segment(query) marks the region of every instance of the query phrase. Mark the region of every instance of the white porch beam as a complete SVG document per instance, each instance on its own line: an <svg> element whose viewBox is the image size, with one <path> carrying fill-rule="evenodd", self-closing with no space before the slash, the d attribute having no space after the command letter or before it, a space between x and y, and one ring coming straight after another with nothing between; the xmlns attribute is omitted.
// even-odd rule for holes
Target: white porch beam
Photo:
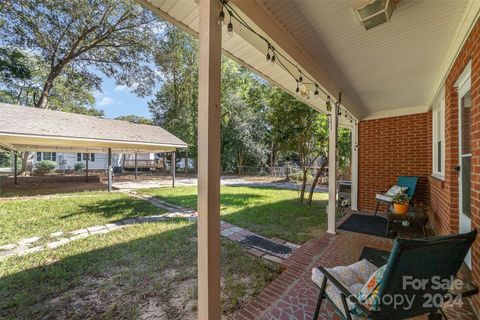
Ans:
<svg viewBox="0 0 480 320"><path fill-rule="evenodd" d="M220 104L221 74L221 28L218 23L218 16L221 9L221 1L213 0L199 0L199 94L198 117L198 229L198 320L221 320L220 291L220 159L220 118L221 108Z"/></svg>
<svg viewBox="0 0 480 320"><path fill-rule="evenodd" d="M351 186L351 210L358 210L358 124L351 127Z"/></svg>
<svg viewBox="0 0 480 320"><path fill-rule="evenodd" d="M335 103L332 107L332 111L329 117L329 146L328 159L329 163L328 176L328 197L327 216L328 220L327 227L327 233L336 234L336 218L337 186L337 178L336 174L337 170L337 153L338 113L338 109Z"/></svg>

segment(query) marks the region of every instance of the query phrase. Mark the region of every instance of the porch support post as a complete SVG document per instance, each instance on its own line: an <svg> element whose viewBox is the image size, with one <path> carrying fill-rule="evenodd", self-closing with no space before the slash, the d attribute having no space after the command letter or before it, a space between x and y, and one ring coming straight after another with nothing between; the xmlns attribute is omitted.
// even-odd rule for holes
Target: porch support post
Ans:
<svg viewBox="0 0 480 320"><path fill-rule="evenodd" d="M176 170L176 153L177 152L173 151L171 157L171 165L172 183L172 188L175 188Z"/></svg>
<svg viewBox="0 0 480 320"><path fill-rule="evenodd" d="M108 191L111 192L112 190L112 157L111 148L108 148L108 154L107 158L108 166L107 172L108 170Z"/></svg>
<svg viewBox="0 0 480 320"><path fill-rule="evenodd" d="M85 153L86 164L85 177L85 182L88 182L89 165L89 161L90 155L89 153Z"/></svg>
<svg viewBox="0 0 480 320"><path fill-rule="evenodd" d="M351 130L351 188L351 209L357 211L358 209L358 146L357 148L358 142L358 125L354 125Z"/></svg>
<svg viewBox="0 0 480 320"><path fill-rule="evenodd" d="M14 152L14 184L17 184L17 170L18 172L17 163L18 156L17 152Z"/></svg>
<svg viewBox="0 0 480 320"><path fill-rule="evenodd" d="M221 320L220 289L220 157L220 116L221 108L220 103L221 69L221 27L218 23L218 16L221 9L221 1L199 0L199 94L198 117L198 229L198 320Z"/></svg>
<svg viewBox="0 0 480 320"><path fill-rule="evenodd" d="M328 223L327 232L331 234L336 234L336 213L337 187L336 183L337 161L337 141L338 119L338 109L335 103L332 107L332 111L329 117L329 149L328 158L329 162L328 177L328 200L327 213Z"/></svg>
<svg viewBox="0 0 480 320"><path fill-rule="evenodd" d="M137 158L137 154L136 152L134 156L135 168L135 180L137 179L138 171Z"/></svg>

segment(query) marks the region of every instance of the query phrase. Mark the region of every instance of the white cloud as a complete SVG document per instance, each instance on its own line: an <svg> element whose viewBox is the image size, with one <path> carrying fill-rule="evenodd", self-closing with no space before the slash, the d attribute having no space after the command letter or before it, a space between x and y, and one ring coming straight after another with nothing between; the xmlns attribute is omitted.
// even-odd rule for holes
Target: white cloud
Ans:
<svg viewBox="0 0 480 320"><path fill-rule="evenodd" d="M98 103L99 106L106 106L111 104L115 101L109 97L105 97L101 99Z"/></svg>
<svg viewBox="0 0 480 320"><path fill-rule="evenodd" d="M114 91L130 91L130 89L125 85L116 85Z"/></svg>

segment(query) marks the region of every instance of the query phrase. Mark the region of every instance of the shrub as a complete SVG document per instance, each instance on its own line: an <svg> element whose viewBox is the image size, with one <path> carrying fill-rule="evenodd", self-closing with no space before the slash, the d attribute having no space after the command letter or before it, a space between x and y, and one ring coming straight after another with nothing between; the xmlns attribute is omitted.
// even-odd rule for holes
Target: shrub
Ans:
<svg viewBox="0 0 480 320"><path fill-rule="evenodd" d="M49 173L53 173L55 170L57 163L52 161L41 161L37 163L36 168L36 173L41 175Z"/></svg>
<svg viewBox="0 0 480 320"><path fill-rule="evenodd" d="M85 166L85 164L83 163L76 163L74 166L75 173L76 172L78 173L84 170Z"/></svg>

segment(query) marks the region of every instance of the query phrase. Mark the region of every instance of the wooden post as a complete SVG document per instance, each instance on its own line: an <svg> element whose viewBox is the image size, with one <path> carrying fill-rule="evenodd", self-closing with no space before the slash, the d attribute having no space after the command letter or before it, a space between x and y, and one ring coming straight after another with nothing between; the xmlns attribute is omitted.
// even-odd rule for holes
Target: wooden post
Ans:
<svg viewBox="0 0 480 320"><path fill-rule="evenodd" d="M135 168L135 180L137 179L138 171L137 158L137 154L136 152L134 156Z"/></svg>
<svg viewBox="0 0 480 320"><path fill-rule="evenodd" d="M351 210L358 210L358 148L357 144L358 134L358 126L354 125L351 130L351 146L352 150L351 165Z"/></svg>
<svg viewBox="0 0 480 320"><path fill-rule="evenodd" d="M85 182L88 182L88 177L89 179L88 175L89 167L89 159L90 155L89 153L85 153L86 163L86 168L85 172L86 174L85 178Z"/></svg>
<svg viewBox="0 0 480 320"><path fill-rule="evenodd" d="M188 175L189 165L188 150L189 149L186 149L185 154L185 173L186 177Z"/></svg>
<svg viewBox="0 0 480 320"><path fill-rule="evenodd" d="M221 27L218 23L218 16L221 9L221 1L199 0L199 96L198 115L198 264L198 320L219 320L221 316L220 283L220 170L220 115L221 111L220 100L221 78Z"/></svg>
<svg viewBox="0 0 480 320"><path fill-rule="evenodd" d="M172 188L175 188L176 170L176 153L174 150L171 155L171 165L172 183Z"/></svg>
<svg viewBox="0 0 480 320"><path fill-rule="evenodd" d="M17 162L18 156L16 152L14 154L14 184L17 184L17 173L18 169L17 166Z"/></svg>
<svg viewBox="0 0 480 320"><path fill-rule="evenodd" d="M107 158L108 164L108 191L111 192L112 190L112 157L111 148L108 148L108 160Z"/></svg>
<svg viewBox="0 0 480 320"><path fill-rule="evenodd" d="M331 113L329 117L329 148L328 159L329 163L328 174L328 196L327 217L328 221L327 226L327 233L334 234L336 233L336 186L337 152L337 140L338 118L338 108L334 105Z"/></svg>

